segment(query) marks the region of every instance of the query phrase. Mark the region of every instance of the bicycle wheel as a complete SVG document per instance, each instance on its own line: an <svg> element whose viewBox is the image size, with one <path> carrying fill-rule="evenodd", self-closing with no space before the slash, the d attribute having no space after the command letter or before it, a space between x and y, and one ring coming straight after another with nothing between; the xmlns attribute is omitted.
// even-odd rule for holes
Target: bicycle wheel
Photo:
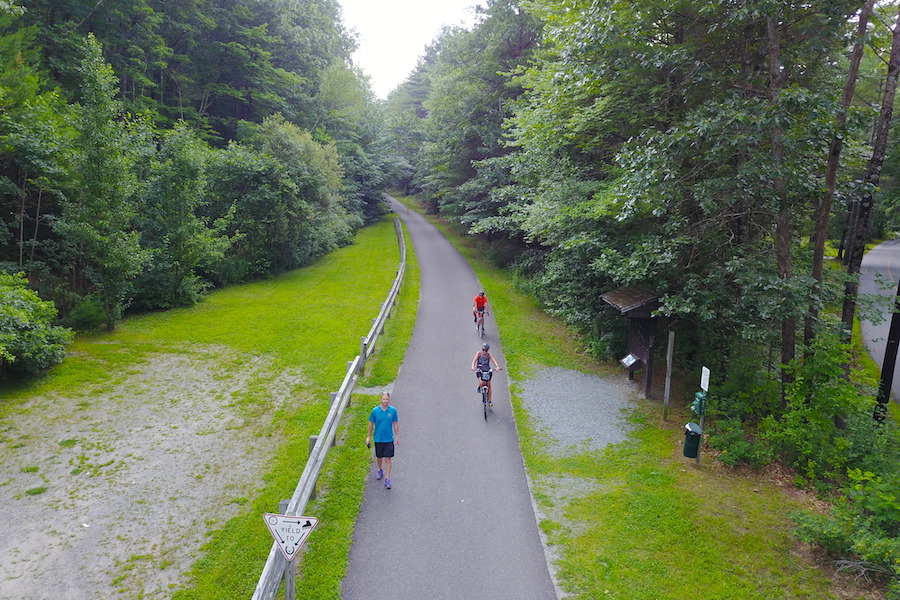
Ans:
<svg viewBox="0 0 900 600"><path fill-rule="evenodd" d="M486 387L482 387L482 399L484 416L485 422L487 418L487 408L488 404L487 395L488 395Z"/></svg>

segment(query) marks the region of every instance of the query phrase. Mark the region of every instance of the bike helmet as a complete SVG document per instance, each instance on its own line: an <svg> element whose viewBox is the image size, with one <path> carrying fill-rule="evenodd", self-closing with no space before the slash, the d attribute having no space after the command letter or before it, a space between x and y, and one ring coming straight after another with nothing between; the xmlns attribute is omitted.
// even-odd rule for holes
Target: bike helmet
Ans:
<svg viewBox="0 0 900 600"><path fill-rule="evenodd" d="M483 291L479 291L478 295L481 296L485 296L485 292L482 290Z"/></svg>
<svg viewBox="0 0 900 600"><path fill-rule="evenodd" d="M490 345L488 343L484 343L483 345L482 343L482 350L487 351L490 349Z"/></svg>

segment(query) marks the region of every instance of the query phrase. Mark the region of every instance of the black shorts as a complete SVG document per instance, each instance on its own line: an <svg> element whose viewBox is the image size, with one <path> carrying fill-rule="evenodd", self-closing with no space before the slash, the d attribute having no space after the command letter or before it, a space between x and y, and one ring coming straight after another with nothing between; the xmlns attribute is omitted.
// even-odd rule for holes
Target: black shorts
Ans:
<svg viewBox="0 0 900 600"><path fill-rule="evenodd" d="M375 456L378 458L393 458L395 450L393 442L375 442Z"/></svg>

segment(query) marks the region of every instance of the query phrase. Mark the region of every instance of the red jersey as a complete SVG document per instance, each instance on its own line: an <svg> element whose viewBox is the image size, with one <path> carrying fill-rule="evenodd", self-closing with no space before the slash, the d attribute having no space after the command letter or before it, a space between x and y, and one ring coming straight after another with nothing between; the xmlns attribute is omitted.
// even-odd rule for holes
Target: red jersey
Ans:
<svg viewBox="0 0 900 600"><path fill-rule="evenodd" d="M478 310L484 310L486 304L487 304L488 300L486 296L476 296L474 299L474 304Z"/></svg>

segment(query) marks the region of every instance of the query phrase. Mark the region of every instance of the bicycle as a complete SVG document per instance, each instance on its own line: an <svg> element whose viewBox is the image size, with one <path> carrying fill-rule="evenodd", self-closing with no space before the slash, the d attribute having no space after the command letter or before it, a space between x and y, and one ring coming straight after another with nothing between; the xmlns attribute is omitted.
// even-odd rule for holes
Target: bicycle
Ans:
<svg viewBox="0 0 900 600"><path fill-rule="evenodd" d="M477 391L480 392L482 400L484 416L485 422L487 418L487 408L492 405L489 400L489 389L486 382L490 380L494 369L490 369L486 371L477 371L476 374L482 382Z"/></svg>
<svg viewBox="0 0 900 600"><path fill-rule="evenodd" d="M476 330L480 335L481 338L484 338L485 332L484 326L484 322L485 312L478 312L476 319Z"/></svg>

